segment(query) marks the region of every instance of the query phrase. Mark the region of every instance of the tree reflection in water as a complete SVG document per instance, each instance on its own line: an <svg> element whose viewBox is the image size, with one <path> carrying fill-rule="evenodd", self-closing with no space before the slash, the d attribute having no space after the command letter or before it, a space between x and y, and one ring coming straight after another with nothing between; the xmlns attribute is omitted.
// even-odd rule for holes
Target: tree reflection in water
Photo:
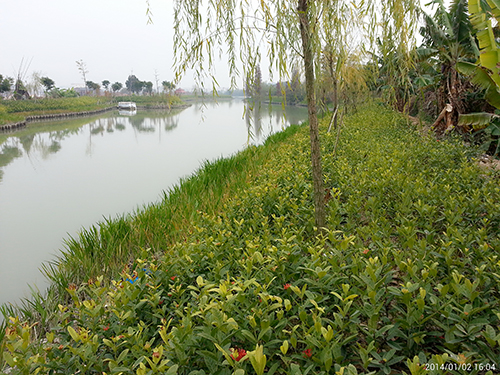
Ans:
<svg viewBox="0 0 500 375"><path fill-rule="evenodd" d="M0 140L0 183L4 174L3 169L16 159L25 155L29 158L40 158L45 160L65 147L63 142L69 137L83 132L88 134L88 140L85 155L93 155L93 137L104 137L114 135L115 131L122 132L129 128L138 133L153 133L157 132L161 140L162 132L169 132L179 127L180 115L184 109L165 110L139 111L130 116L109 113L101 117L90 121L86 118L49 122L45 124L26 128L11 135L4 135ZM300 123L304 118L304 108L286 107L284 112L281 105L272 106L259 101L245 103L243 114L247 130L247 140L245 144L258 143L274 132L283 129L286 123ZM194 114L201 114L199 122L205 121L204 113L207 108L220 106L217 102L196 103L191 110ZM222 103L230 109L239 102L225 101Z"/></svg>
<svg viewBox="0 0 500 375"><path fill-rule="evenodd" d="M179 125L179 115L183 109L175 109L167 111L163 110L143 112L130 117L113 114L109 117L99 118L89 122L88 118L48 122L42 126L30 127L6 136L0 144L0 183L4 174L4 168L18 158L24 156L45 159L58 152L63 148L64 140L73 135L88 131L88 142L85 154L92 155L93 147L93 137L111 135L116 131L123 132L129 127L140 133L146 133L168 131L174 130Z"/></svg>
<svg viewBox="0 0 500 375"><path fill-rule="evenodd" d="M256 104L245 112L245 102L237 99L231 102L196 104L182 111L178 110L138 111L134 116L125 116L113 111L99 116L34 124L15 133L0 135L0 282L10 286L0 289L0 303L13 300L24 293L27 283L34 283L43 289L44 284L37 276L41 262L52 259L66 234L75 235L81 227L91 225L101 218L121 214L158 199L158 193L175 185L181 178L194 172L204 161L231 155L251 144L261 144L269 134L280 130L290 122L299 122L307 118L307 111L301 107L301 116L294 120L294 108L287 108L286 124L283 120L281 105L270 107L264 103Z"/></svg>

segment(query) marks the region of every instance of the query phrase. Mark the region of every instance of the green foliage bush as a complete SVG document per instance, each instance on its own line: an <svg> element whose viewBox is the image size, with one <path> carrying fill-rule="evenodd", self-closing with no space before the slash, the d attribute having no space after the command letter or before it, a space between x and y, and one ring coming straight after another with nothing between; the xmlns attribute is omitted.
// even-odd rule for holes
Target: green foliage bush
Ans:
<svg viewBox="0 0 500 375"><path fill-rule="evenodd" d="M193 218L194 230L169 248L149 248L109 286L100 278L66 289L72 303L59 305L56 322L40 337L34 337L32 327L14 316L6 329L4 359L14 373L190 374L407 374L491 374L498 371L500 354L500 258L500 190L497 176L487 174L473 164L474 154L454 139L443 141L420 136L398 115L379 106L369 106L347 117L336 156L332 155L336 136L322 134L325 178L328 189L329 227L326 237L315 238L307 133L305 127L284 142L267 142L275 151L256 175L248 176L250 184L226 204L223 212L216 214L200 212Z"/></svg>
<svg viewBox="0 0 500 375"><path fill-rule="evenodd" d="M77 98L71 97L51 98L47 98L36 100L6 100L1 103L6 106L9 113L16 113L20 112L27 113L38 111L42 113L49 112L74 112L91 110L96 109L99 107L103 108L111 105L109 98L82 96Z"/></svg>

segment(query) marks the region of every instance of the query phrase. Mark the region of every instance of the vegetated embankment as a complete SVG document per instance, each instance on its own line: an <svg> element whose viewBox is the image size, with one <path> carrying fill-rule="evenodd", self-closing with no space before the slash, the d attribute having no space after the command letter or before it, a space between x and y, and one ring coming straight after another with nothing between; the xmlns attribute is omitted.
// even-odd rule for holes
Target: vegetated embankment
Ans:
<svg viewBox="0 0 500 375"><path fill-rule="evenodd" d="M69 243L67 254L52 271L61 274L59 285L78 279L66 289L69 301L60 305L38 330L12 318L4 338L4 358L15 374L39 368L41 372L99 372L193 374L325 374L334 371L345 374L495 373L500 365L499 303L500 299L500 191L497 174L487 175L471 161L475 153L453 138L439 141L432 137L421 137L401 116L378 105L369 105L346 117L335 156L336 136L323 132L329 120L322 121L323 158L329 215L327 236L315 238L307 128L295 128L270 138L264 147L252 147L230 159L206 165L199 175L186 181L166 196L164 201L130 217L100 224ZM118 258L131 260L121 276L110 284L102 277L85 278L86 267L94 267L95 274L109 274L106 264ZM33 331L44 340L33 340Z"/></svg>
<svg viewBox="0 0 500 375"><path fill-rule="evenodd" d="M47 114L35 115L27 116L24 121L4 125L0 126L0 131L11 131L20 129L26 127L30 123L40 121L48 121L53 120L70 118L79 117L91 116L113 110L117 108L113 106L114 107L106 107L106 108L89 111L72 112L51 114Z"/></svg>
<svg viewBox="0 0 500 375"><path fill-rule="evenodd" d="M141 96L119 97L91 97L87 96L71 98L48 98L36 100L24 100L16 101L12 100L0 102L0 132L8 132L17 130L22 128L33 122L96 115L107 111L116 109L117 101L135 101L143 104L138 108L145 109L159 109L184 108L186 107L178 97L172 96L165 95L161 96Z"/></svg>

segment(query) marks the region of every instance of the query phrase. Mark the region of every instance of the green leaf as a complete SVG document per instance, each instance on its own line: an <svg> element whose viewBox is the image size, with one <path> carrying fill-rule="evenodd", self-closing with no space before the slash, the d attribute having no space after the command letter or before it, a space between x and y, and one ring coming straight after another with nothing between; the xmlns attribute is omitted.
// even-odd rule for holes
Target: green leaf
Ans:
<svg viewBox="0 0 500 375"><path fill-rule="evenodd" d="M283 343L280 347L280 349L284 356L285 354L286 356L289 346L287 339L286 341L285 339Z"/></svg>
<svg viewBox="0 0 500 375"><path fill-rule="evenodd" d="M253 334L249 331L244 329L237 332L241 333L240 334L248 339L253 343L256 343L257 341L257 340Z"/></svg>
<svg viewBox="0 0 500 375"><path fill-rule="evenodd" d="M302 375L302 373L300 369L300 366L294 363L293 362L290 366L291 371L291 375Z"/></svg>
<svg viewBox="0 0 500 375"><path fill-rule="evenodd" d="M256 349L253 351L248 353L252 365L257 375L262 375L264 372L267 360L266 355L264 355L263 350L263 346L261 345L257 345Z"/></svg>
<svg viewBox="0 0 500 375"><path fill-rule="evenodd" d="M124 349L120 354L117 360L117 363L119 363L124 360L127 355L129 351L129 349Z"/></svg>
<svg viewBox="0 0 500 375"><path fill-rule="evenodd" d="M493 118L498 117L495 115L490 113L480 112L481 113L461 114L459 117L458 126L464 126L469 125L473 126L476 130L484 128L489 125Z"/></svg>
<svg viewBox="0 0 500 375"><path fill-rule="evenodd" d="M269 370L266 374L267 375L273 375L277 370L277 369L281 367L283 365L279 362L276 362Z"/></svg>
<svg viewBox="0 0 500 375"><path fill-rule="evenodd" d="M67 329L69 333L73 339L73 340L77 342L80 341L80 337L73 327L69 326L68 325Z"/></svg>
<svg viewBox="0 0 500 375"><path fill-rule="evenodd" d="M114 367L111 371L112 374L122 373L127 372L125 373L130 373L130 368L126 367Z"/></svg>
<svg viewBox="0 0 500 375"><path fill-rule="evenodd" d="M218 350L222 353L228 362L232 365L233 361L233 360L228 352L225 351L219 344L215 343L214 344Z"/></svg>
<svg viewBox="0 0 500 375"><path fill-rule="evenodd" d="M198 286L201 287L204 285L204 281L202 277L200 276L198 276L196 280Z"/></svg>
<svg viewBox="0 0 500 375"><path fill-rule="evenodd" d="M495 125L491 125L490 127L492 127L491 134L491 135L496 136L500 136L500 127L499 127Z"/></svg>
<svg viewBox="0 0 500 375"><path fill-rule="evenodd" d="M4 352L3 355L4 360L6 361L9 366L14 367L15 367L17 363L16 362L12 356L9 352Z"/></svg>
<svg viewBox="0 0 500 375"><path fill-rule="evenodd" d="M176 364L172 366L171 366L165 374L166 375L176 375L178 372L178 367L180 367Z"/></svg>
<svg viewBox="0 0 500 375"><path fill-rule="evenodd" d="M495 108L500 109L500 93L498 92L496 87L491 87L491 89L487 90L486 95L485 93L485 98L489 104L490 104L495 107Z"/></svg>

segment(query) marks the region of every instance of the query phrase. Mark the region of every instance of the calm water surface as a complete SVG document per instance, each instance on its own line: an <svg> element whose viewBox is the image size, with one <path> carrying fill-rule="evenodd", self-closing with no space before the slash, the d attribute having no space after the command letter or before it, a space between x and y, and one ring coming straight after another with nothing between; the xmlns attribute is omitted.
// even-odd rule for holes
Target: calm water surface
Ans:
<svg viewBox="0 0 500 375"><path fill-rule="evenodd" d="M132 211L160 199L161 192L178 183L179 179L194 172L203 161L233 154L251 144L261 144L268 135L280 130L290 123L299 123L307 118L306 108L287 108L285 120L281 107L264 105L245 110L243 101L234 100L217 104L196 104L186 109L169 112L153 111L139 111L134 117L111 112L97 118L88 118L39 124L8 136L0 134L0 303L17 302L20 298L29 296L29 284L43 290L47 283L39 269L41 264L52 259L64 246L64 239L77 234L80 228L90 226L98 221Z"/></svg>

